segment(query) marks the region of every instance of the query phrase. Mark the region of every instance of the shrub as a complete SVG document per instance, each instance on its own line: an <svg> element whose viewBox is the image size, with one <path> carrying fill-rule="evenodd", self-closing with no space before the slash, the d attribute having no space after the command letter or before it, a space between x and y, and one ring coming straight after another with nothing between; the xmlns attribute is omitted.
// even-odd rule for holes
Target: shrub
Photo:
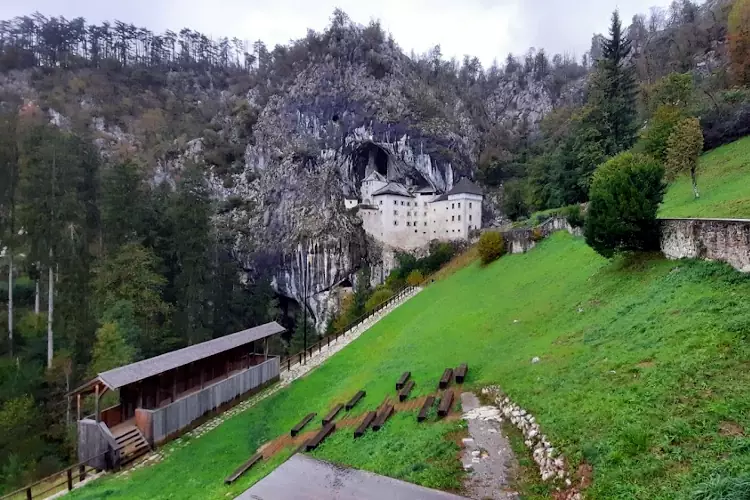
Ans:
<svg viewBox="0 0 750 500"><path fill-rule="evenodd" d="M388 288L380 288L373 293L370 297L365 304L365 309L367 313L372 312L379 305L387 300L393 296L393 292Z"/></svg>
<svg viewBox="0 0 750 500"><path fill-rule="evenodd" d="M669 139L675 128L680 122L684 115L678 107L663 105L658 107L648 126L642 135L641 140L641 145L644 151L660 161L665 161L667 154L667 144Z"/></svg>
<svg viewBox="0 0 750 500"><path fill-rule="evenodd" d="M668 141L667 168L668 178L672 178L681 173L690 172L695 198L699 198L699 193L697 187L696 172L698 164L698 159L703 149L704 141L699 121L695 118L690 117L683 120L678 123Z"/></svg>
<svg viewBox="0 0 750 500"><path fill-rule="evenodd" d="M585 218L581 209L581 205L576 204L563 207L560 211L560 215L566 218L569 224L573 227L579 228L584 226Z"/></svg>
<svg viewBox="0 0 750 500"><path fill-rule="evenodd" d="M406 281L408 285L413 286L418 286L424 281L424 277L421 271L415 269L409 274Z"/></svg>
<svg viewBox="0 0 750 500"><path fill-rule="evenodd" d="M505 252L505 246L503 238L499 232L487 231L482 234L478 243L478 251L482 264L486 265L500 257Z"/></svg>
<svg viewBox="0 0 750 500"><path fill-rule="evenodd" d="M611 257L616 251L628 251L649 250L658 248L659 235L656 214L665 190L663 165L646 154L622 153L598 167L593 177L589 195L590 202L584 225L585 240L594 250L606 257Z"/></svg>

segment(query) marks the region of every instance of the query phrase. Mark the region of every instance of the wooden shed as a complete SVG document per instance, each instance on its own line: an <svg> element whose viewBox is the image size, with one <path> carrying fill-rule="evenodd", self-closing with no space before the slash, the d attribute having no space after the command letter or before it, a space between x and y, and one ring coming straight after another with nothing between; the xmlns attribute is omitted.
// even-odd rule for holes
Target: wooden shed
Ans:
<svg viewBox="0 0 750 500"><path fill-rule="evenodd" d="M101 455L102 449L113 448L114 456L108 457L107 466L113 466L138 454L178 433L200 417L240 396L277 380L279 376L279 358L267 355L267 342L269 337L284 332L284 327L273 322L103 372L71 393L77 402L79 448L78 453L81 462L95 455ZM100 410L100 399L108 391L119 391L119 404ZM94 414L81 418L81 399L92 394L95 402Z"/></svg>

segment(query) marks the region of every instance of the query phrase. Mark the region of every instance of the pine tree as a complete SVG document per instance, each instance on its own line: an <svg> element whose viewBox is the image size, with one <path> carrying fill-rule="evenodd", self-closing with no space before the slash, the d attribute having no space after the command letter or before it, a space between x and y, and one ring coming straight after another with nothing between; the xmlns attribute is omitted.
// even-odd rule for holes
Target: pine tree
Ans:
<svg viewBox="0 0 750 500"><path fill-rule="evenodd" d="M15 269L14 262L14 254L16 250L14 243L17 239L16 228L16 211L18 192L18 180L19 174L16 127L17 119L13 113L4 113L0 118L0 250L5 245L8 261L8 323L9 353L13 355L14 313L13 292L14 285L13 281Z"/></svg>
<svg viewBox="0 0 750 500"><path fill-rule="evenodd" d="M604 145L607 156L612 156L633 146L636 139L637 125L636 121L637 109L636 97L637 93L635 74L630 58L631 44L623 32L619 14L616 10L613 14L608 38L603 39L601 43L602 55L597 64L597 68L589 88L589 104L598 109L598 120L594 123L605 140Z"/></svg>
<svg viewBox="0 0 750 500"><path fill-rule="evenodd" d="M96 331L96 340L93 347L93 359L90 370L92 376L99 373L130 363L134 358L134 353L133 349L125 340L116 323L105 323Z"/></svg>
<svg viewBox="0 0 750 500"><path fill-rule="evenodd" d="M145 215L144 213L145 197L138 164L131 160L127 160L107 166L102 173L102 224L104 245L107 251L115 251L119 246L140 240Z"/></svg>
<svg viewBox="0 0 750 500"><path fill-rule="evenodd" d="M174 284L176 301L175 320L176 331L183 335L189 344L199 343L211 337L211 314L209 301L211 296L211 272L210 251L212 243L210 221L211 206L205 178L199 165L187 164L184 169L175 194L169 208L169 216L174 230L173 241L175 272Z"/></svg>

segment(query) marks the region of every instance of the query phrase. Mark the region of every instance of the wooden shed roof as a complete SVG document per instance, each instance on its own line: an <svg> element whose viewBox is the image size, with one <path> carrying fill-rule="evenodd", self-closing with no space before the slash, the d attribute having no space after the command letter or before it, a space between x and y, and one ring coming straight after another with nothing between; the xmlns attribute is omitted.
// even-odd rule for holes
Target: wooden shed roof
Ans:
<svg viewBox="0 0 750 500"><path fill-rule="evenodd" d="M274 321L263 325L201 343L100 373L94 380L84 385L81 389L91 386L97 379L112 390L116 389L188 364L273 335L286 331L283 327Z"/></svg>

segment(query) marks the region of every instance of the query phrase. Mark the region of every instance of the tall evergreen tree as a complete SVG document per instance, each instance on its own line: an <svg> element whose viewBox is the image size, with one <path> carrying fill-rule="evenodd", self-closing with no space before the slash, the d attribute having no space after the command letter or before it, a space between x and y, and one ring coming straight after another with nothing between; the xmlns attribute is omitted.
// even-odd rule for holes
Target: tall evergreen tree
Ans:
<svg viewBox="0 0 750 500"><path fill-rule="evenodd" d="M169 209L169 216L174 230L173 237L173 244L175 263L174 291L176 300L176 307L174 319L176 329L190 345L211 338L211 313L209 300L211 296L211 270L210 251L212 244L210 221L211 206L205 178L199 165L190 163L185 166Z"/></svg>
<svg viewBox="0 0 750 500"><path fill-rule="evenodd" d="M599 112L593 114L596 118L595 124L604 140L604 148L607 155L612 156L633 146L636 139L637 125L636 121L637 111L636 95L637 91L635 73L631 60L631 43L624 34L618 11L614 11L608 37L601 41L602 56L597 62L597 68L589 87L589 104Z"/></svg>
<svg viewBox="0 0 750 500"><path fill-rule="evenodd" d="M15 271L14 260L14 254L16 250L15 241L17 240L16 223L17 190L19 173L16 129L17 117L14 113L3 113L0 117L0 250L5 246L8 263L8 322L9 352L13 355L14 313L14 284L13 280Z"/></svg>

